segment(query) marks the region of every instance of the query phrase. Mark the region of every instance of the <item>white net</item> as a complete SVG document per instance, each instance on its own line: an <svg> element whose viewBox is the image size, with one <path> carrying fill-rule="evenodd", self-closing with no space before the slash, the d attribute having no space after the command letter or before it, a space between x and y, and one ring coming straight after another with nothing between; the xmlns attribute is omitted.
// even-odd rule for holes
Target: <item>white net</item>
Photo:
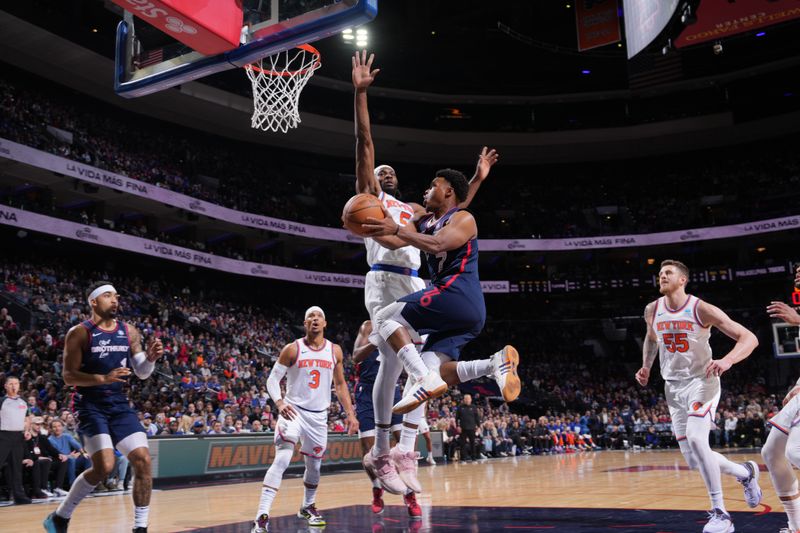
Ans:
<svg viewBox="0 0 800 533"><path fill-rule="evenodd" d="M254 100L254 109L250 126L267 131L280 131L284 133L289 129L296 128L301 121L298 104L301 91L314 73L321 65L319 52L309 45L303 45L265 57L254 63L245 67L247 75L251 82Z"/></svg>

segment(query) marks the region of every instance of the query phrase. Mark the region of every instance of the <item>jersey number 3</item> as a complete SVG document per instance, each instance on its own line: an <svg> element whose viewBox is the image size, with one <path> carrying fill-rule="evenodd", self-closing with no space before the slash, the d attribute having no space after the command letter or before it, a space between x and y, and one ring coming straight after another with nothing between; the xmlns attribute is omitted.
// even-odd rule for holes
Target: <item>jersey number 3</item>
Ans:
<svg viewBox="0 0 800 533"><path fill-rule="evenodd" d="M686 333L669 334L665 333L663 336L664 343L667 350L672 353L678 352L683 353L689 351L689 344Z"/></svg>
<svg viewBox="0 0 800 533"><path fill-rule="evenodd" d="M320 372L317 370L312 370L310 373L312 380L309 384L310 389L315 389L319 387L320 381Z"/></svg>

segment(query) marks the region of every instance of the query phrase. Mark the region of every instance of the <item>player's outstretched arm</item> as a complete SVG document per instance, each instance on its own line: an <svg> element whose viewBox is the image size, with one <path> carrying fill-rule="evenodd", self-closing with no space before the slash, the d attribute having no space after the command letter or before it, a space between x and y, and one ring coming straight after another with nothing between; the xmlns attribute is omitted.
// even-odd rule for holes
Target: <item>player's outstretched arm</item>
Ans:
<svg viewBox="0 0 800 533"><path fill-rule="evenodd" d="M377 347L369 342L369 337L372 332L372 324L370 320L367 320L362 323L354 343L353 356L353 360L356 364L362 362L368 358L373 353L376 348Z"/></svg>
<svg viewBox="0 0 800 533"><path fill-rule="evenodd" d="M482 183L488 177L491 167L499 160L499 155L495 149L490 150L484 145L479 155L475 172L469 183L467 198L457 206L463 209L467 208L471 203Z"/></svg>
<svg viewBox="0 0 800 533"><path fill-rule="evenodd" d="M62 376L66 385L73 386L96 386L118 382L124 382L131 372L130 368L125 367L117 368L105 375L87 373L80 371L82 360L82 355L89 345L89 333L87 329L79 325L71 328L66 335L63 357L64 361Z"/></svg>
<svg viewBox="0 0 800 533"><path fill-rule="evenodd" d="M372 84L380 69L371 70L374 54L370 54L368 60L365 51L355 53L352 59L352 79L354 87L355 97L354 107L355 111L356 159L356 192L377 195L381 193L381 187L374 173L375 161L374 145L372 140L367 95L367 88Z"/></svg>
<svg viewBox="0 0 800 533"><path fill-rule="evenodd" d="M280 386L281 381L288 371L288 367L292 366L296 360L297 356L297 344L293 342L287 345L282 349L277 362L274 364L267 381L267 391L274 403L280 415L287 419L291 420L295 418L297 414L293 407L284 401Z"/></svg>
<svg viewBox="0 0 800 533"><path fill-rule="evenodd" d="M369 217L362 226L368 237L389 235L397 237L407 245L413 246L427 253L435 254L456 249L462 246L470 240L477 237L477 225L473 216L466 211L459 211L451 217L449 223L434 235L429 235L418 233L414 224L409 224L405 226L399 226L389 217L379 220Z"/></svg>
<svg viewBox="0 0 800 533"><path fill-rule="evenodd" d="M779 319L791 325L800 325L800 314L793 308L782 302L772 301L767 308L767 311L770 317Z"/></svg>
<svg viewBox="0 0 800 533"><path fill-rule="evenodd" d="M658 342L657 337L653 329L653 325L655 306L655 302L652 302L645 307L644 316L647 326L647 331L643 343L643 363L641 368L637 372L635 376L637 382L642 386L646 386L649 381L650 373L653 364L658 354Z"/></svg>
<svg viewBox="0 0 800 533"><path fill-rule="evenodd" d="M355 434L358 430L359 424L352 406L349 389L344 376L343 363L343 353L341 347L337 344L333 344L333 350L336 360L336 364L334 368L334 385L338 401L341 403L347 416L348 424L348 435Z"/></svg>
<svg viewBox="0 0 800 533"><path fill-rule="evenodd" d="M706 369L706 377L720 376L733 365L747 358L759 344L755 335L739 323L733 320L723 311L717 307L702 301L698 304L697 311L698 317L702 323L708 327L713 326L735 341L736 343L729 353L723 358L711 361Z"/></svg>

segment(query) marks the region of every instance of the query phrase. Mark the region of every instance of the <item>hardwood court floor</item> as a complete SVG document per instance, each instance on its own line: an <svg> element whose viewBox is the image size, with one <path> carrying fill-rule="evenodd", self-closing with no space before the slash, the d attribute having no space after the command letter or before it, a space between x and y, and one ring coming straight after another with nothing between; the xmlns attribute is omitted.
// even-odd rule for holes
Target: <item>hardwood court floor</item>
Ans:
<svg viewBox="0 0 800 533"><path fill-rule="evenodd" d="M553 456L494 459L474 463L441 465L420 468L419 476L425 491L418 499L428 515L431 507L480 507L701 510L708 509L709 502L699 474L687 470L680 454L676 451L630 453L606 451ZM187 531L239 523L251 520L256 511L260 492L260 481L154 492L151 506L149 533ZM127 494L86 499L78 508L70 525L70 532L87 533L127 532L131 530L133 513L131 496ZM323 475L317 497L318 508L322 510L369 504L371 500L371 487L362 471ZM56 507L56 503L0 508L0 531L42 531L41 520ZM783 512L762 465L761 485L764 491L764 501L758 509L750 510L744 502L740 485L730 477L722 477L728 511L767 512ZM273 517L295 514L302 500L302 479L285 479L271 511ZM761 464L759 454L732 454L734 461L754 460ZM399 496L385 495L386 506L403 504ZM767 531L776 531L777 515L771 515ZM739 528L737 523L737 531L756 531L760 529ZM342 531L330 524L326 531ZM559 526L558 531L569 531Z"/></svg>

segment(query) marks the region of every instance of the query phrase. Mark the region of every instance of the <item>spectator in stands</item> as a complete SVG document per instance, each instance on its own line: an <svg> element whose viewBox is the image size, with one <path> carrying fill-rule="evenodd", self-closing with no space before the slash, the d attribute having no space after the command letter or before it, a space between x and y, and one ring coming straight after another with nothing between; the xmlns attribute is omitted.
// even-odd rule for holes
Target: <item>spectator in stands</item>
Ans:
<svg viewBox="0 0 800 533"><path fill-rule="evenodd" d="M61 454L67 457L67 482L66 487L62 485L55 487L55 489L63 489L71 486L76 476L85 469L89 467L91 463L87 453L83 450L81 445L70 435L64 432L64 427L61 419L54 419L51 424L50 431L51 433L48 438L51 445Z"/></svg>
<svg viewBox="0 0 800 533"><path fill-rule="evenodd" d="M26 442L25 459L23 463L25 469L31 480L31 494L33 498L46 498L53 495L48 489L50 469L55 465L55 487L59 488L56 495L65 495L66 491L60 489L63 485L67 470L67 456L62 454L52 446L48 438L39 432L44 420L38 416L32 418L30 429L25 436Z"/></svg>

